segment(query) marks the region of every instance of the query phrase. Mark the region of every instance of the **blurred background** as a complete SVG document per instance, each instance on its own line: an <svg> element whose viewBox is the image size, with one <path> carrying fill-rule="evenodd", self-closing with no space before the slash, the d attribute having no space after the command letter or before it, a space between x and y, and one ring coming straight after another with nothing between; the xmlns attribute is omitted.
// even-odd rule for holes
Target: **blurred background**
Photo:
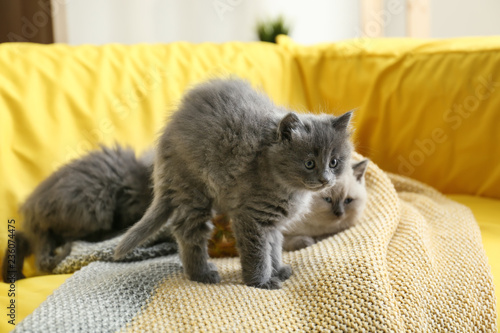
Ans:
<svg viewBox="0 0 500 333"><path fill-rule="evenodd" d="M118 43L130 44L139 43L166 43L180 40L194 42L254 41L259 39L257 25L261 22L261 32L274 25L286 32L296 41L303 44L311 44L360 37L403 37L442 38L463 36L500 35L500 0L459 1L451 0L239 0L0 0L0 42L17 41L27 41L44 43L93 44Z"/></svg>

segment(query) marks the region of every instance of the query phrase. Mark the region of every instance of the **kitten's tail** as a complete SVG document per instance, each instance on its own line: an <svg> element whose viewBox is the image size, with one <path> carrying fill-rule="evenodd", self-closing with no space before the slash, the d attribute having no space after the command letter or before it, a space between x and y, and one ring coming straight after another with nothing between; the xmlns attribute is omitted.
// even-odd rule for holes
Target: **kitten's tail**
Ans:
<svg viewBox="0 0 500 333"><path fill-rule="evenodd" d="M114 257L115 260L121 259L129 252L136 247L140 245L161 228L171 215L173 208L170 203L161 202L161 203L155 200L149 207L144 215L139 222L135 223L126 233L115 250Z"/></svg>
<svg viewBox="0 0 500 333"><path fill-rule="evenodd" d="M8 239L8 245L3 259L2 268L2 277L4 282L8 283L12 283L20 279L26 278L25 277L22 272L25 257L29 256L32 252L32 248L26 235L20 231L16 231L15 234L14 240Z"/></svg>

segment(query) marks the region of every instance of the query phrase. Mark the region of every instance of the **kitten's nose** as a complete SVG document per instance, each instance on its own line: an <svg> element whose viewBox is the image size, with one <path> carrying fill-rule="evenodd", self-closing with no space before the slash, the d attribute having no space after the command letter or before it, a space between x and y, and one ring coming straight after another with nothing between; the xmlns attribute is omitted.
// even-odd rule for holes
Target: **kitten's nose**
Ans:
<svg viewBox="0 0 500 333"><path fill-rule="evenodd" d="M327 174L321 176L320 175L319 180L322 184L322 185L326 185L326 184L330 183L331 179L331 177L327 176L329 175L325 175Z"/></svg>
<svg viewBox="0 0 500 333"><path fill-rule="evenodd" d="M335 210L334 208L334 212L333 210L335 216L337 217L341 217L344 213L344 209L342 208L336 208Z"/></svg>

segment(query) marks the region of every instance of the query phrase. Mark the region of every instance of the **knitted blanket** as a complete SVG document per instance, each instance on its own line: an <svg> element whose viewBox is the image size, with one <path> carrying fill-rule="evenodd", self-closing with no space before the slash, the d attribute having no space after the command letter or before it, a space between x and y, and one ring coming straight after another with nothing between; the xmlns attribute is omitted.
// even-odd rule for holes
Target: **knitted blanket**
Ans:
<svg viewBox="0 0 500 333"><path fill-rule="evenodd" d="M205 285L187 280L182 273L182 267L173 243L167 241L135 252L124 262L94 261L110 259L116 240L94 245L79 243L68 258L57 268L57 272L70 272L83 266L30 315L16 327L16 332L156 332L163 331L184 332L207 331L347 331L496 332L496 312L492 277L481 242L480 231L469 209L448 199L429 187L410 179L385 173L371 162L366 175L369 199L361 224L300 251L284 253L284 262L292 266L295 274L278 290L263 290L245 286L242 282L238 258L213 259L219 270L223 282L215 285Z"/></svg>

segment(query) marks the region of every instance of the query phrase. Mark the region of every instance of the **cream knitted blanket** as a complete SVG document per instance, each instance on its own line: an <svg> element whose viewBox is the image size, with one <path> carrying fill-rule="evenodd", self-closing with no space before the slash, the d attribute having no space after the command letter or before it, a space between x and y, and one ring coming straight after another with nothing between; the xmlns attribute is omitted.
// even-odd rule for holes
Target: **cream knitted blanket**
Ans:
<svg viewBox="0 0 500 333"><path fill-rule="evenodd" d="M271 291L247 287L242 282L238 258L214 259L223 281L216 285L203 285L185 279L177 254L128 263L94 262L74 274L35 311L15 328L20 332L154 332L165 331L184 332L207 331L321 331L356 332L360 331L427 332L496 332L495 299L491 274L481 242L479 229L469 209L446 198L431 188L410 179L387 174L371 163L366 174L369 201L364 216L359 225L303 250L284 254L284 261L292 266L294 273L281 290ZM78 255L73 254L72 263L65 268L64 262L60 271L73 267ZM87 257L82 259L85 264L89 261Z"/></svg>

